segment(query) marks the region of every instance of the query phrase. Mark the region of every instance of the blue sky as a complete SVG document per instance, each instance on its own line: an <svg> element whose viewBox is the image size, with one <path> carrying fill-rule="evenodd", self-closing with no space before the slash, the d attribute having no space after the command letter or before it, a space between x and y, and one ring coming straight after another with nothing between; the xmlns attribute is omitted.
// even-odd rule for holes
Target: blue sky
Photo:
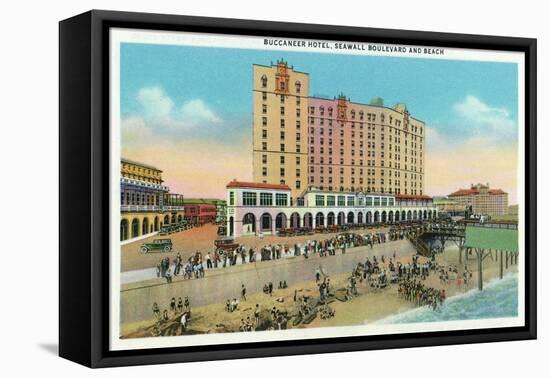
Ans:
<svg viewBox="0 0 550 378"><path fill-rule="evenodd" d="M124 127L135 131L136 121L140 132L123 134L123 151L139 155L139 149L124 149L124 143L138 143L139 138L193 139L197 144L219 141L227 144L246 143L251 134L252 82L252 63L268 65L283 57L294 69L310 73L310 95L334 96L343 91L352 101L368 103L372 97L382 97L387 107L403 101L413 116L425 121L432 137L428 134L428 152L432 148L435 156L449 149L460 148L475 140L492 148L496 145L517 146L517 68L515 64L506 63L382 57L293 52L137 44L124 43L121 48L121 111ZM490 178L472 177L471 181L490 181ZM449 189L433 187L434 195ZM485 149L484 145L474 144L473 149ZM465 185L463 179L454 185Z"/></svg>

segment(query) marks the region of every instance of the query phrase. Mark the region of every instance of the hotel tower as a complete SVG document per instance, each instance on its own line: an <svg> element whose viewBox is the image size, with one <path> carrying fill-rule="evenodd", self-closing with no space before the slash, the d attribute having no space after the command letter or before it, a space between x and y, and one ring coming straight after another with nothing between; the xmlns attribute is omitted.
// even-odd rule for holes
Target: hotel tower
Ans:
<svg viewBox="0 0 550 378"><path fill-rule="evenodd" d="M253 176L255 182L270 184L284 184L290 187L292 200L299 200L305 190L311 187L326 191L380 193L420 196L424 194L425 123L412 117L404 104L398 104L390 108L384 106L381 99L373 99L370 104L354 103L343 94L331 99L309 95L309 74L297 71L286 62L282 60L269 66L253 65Z"/></svg>

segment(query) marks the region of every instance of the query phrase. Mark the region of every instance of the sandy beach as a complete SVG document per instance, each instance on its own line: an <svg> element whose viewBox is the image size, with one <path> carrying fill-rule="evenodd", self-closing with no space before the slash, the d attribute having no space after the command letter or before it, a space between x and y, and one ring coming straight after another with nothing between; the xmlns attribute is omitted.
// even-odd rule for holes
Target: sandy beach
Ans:
<svg viewBox="0 0 550 378"><path fill-rule="evenodd" d="M229 313L225 309L225 301L195 307L192 302L192 317L187 330L189 334L238 331L241 319L254 318L254 305L259 304L262 311L268 311L274 307L289 314L295 313L296 305L294 299L295 293L299 301L302 296L317 298L319 294L316 282L304 276L304 281L291 284L287 289L277 289L278 282L274 282L275 288L272 296L259 292L248 295L246 301L241 301L237 310ZM411 302L398 297L396 283L382 289L373 289L364 281L357 285L358 295L346 302L335 300L328 305L335 311L335 316L324 320L319 315L309 324L298 324L299 328L357 325L369 323L406 311L415 307ZM474 254L458 266L458 248L450 244L443 253L437 255L436 260L439 264L446 266L456 266L461 275L465 264L473 274L467 287L458 285L452 274L448 283L440 282L438 275L433 273L423 282L425 286L446 290L447 298L477 288L477 261ZM155 323L152 314L149 320L125 322L121 328L122 337L144 337L151 336L151 330ZM500 263L494 254L493 258L487 257L483 263L483 281L487 282L498 277ZM345 287L351 272L329 274L332 291ZM409 245L411 253L398 255L397 260L403 263L411 262L413 247ZM517 271L517 266L509 264L504 274ZM333 256L329 256L323 260L328 264ZM167 302L161 309L169 306ZM292 327L291 320L288 328ZM390 256L386 252L386 259ZM420 261L426 261L422 257Z"/></svg>

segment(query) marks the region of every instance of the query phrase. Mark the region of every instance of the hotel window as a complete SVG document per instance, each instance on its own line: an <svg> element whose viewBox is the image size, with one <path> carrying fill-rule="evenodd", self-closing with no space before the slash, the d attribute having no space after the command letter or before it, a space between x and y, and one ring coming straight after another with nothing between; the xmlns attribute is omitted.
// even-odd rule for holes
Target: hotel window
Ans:
<svg viewBox="0 0 550 378"><path fill-rule="evenodd" d="M234 193L232 190L229 194L229 205L232 206L234 205Z"/></svg>
<svg viewBox="0 0 550 378"><path fill-rule="evenodd" d="M273 204L273 197L272 193L260 193L260 206L272 206Z"/></svg>
<svg viewBox="0 0 550 378"><path fill-rule="evenodd" d="M285 87L286 89L285 83L286 82L282 81L280 83L280 89L281 91L285 91L286 90Z"/></svg>
<svg viewBox="0 0 550 378"><path fill-rule="evenodd" d="M263 88L266 88L267 86L267 77L268 76L264 75L261 78L261 84Z"/></svg>
<svg viewBox="0 0 550 378"><path fill-rule="evenodd" d="M262 99L263 101L267 100L267 92L263 91L265 92L262 92Z"/></svg>
<svg viewBox="0 0 550 378"><path fill-rule="evenodd" d="M298 108L296 110L296 116L299 117L301 116L301 110L302 109Z"/></svg>
<svg viewBox="0 0 550 378"><path fill-rule="evenodd" d="M276 193L276 206L288 206L288 196L285 194L280 193Z"/></svg>
<svg viewBox="0 0 550 378"><path fill-rule="evenodd" d="M320 124L323 125L324 125L324 118L320 118Z"/></svg>
<svg viewBox="0 0 550 378"><path fill-rule="evenodd" d="M285 103L285 96L283 95L281 95L280 99L280 103L283 104Z"/></svg>
<svg viewBox="0 0 550 378"><path fill-rule="evenodd" d="M351 110L351 118L354 119L355 119L355 114L356 116L355 110Z"/></svg>
<svg viewBox="0 0 550 378"><path fill-rule="evenodd" d="M315 167L314 166L310 166L310 173L314 173L315 169Z"/></svg>
<svg viewBox="0 0 550 378"><path fill-rule="evenodd" d="M316 206L325 206L325 196L321 195L317 195L316 194L315 199Z"/></svg>
<svg viewBox="0 0 550 378"><path fill-rule="evenodd" d="M262 176L265 176L263 177L267 176L267 167L262 167Z"/></svg>
<svg viewBox="0 0 550 378"><path fill-rule="evenodd" d="M301 139L301 135L298 131L296 134L296 141L300 141Z"/></svg>
<svg viewBox="0 0 550 378"><path fill-rule="evenodd" d="M301 149L300 145L298 143L296 146L296 152L299 153L300 153Z"/></svg>
<svg viewBox="0 0 550 378"><path fill-rule="evenodd" d="M283 143L281 144L280 145L280 151L283 152L285 151L285 144Z"/></svg>
<svg viewBox="0 0 550 378"><path fill-rule="evenodd" d="M327 197L327 206L335 206L335 196L330 195L328 196Z"/></svg>
<svg viewBox="0 0 550 378"><path fill-rule="evenodd" d="M262 155L262 163L265 164L267 163L267 155L263 154L265 155Z"/></svg>
<svg viewBox="0 0 550 378"><path fill-rule="evenodd" d="M297 178L301 176L301 172L300 169L296 169L296 176Z"/></svg>
<svg viewBox="0 0 550 378"><path fill-rule="evenodd" d="M354 206L355 204L355 197L350 196L348 197L347 198L347 206Z"/></svg>
<svg viewBox="0 0 550 378"><path fill-rule="evenodd" d="M297 180L296 183L296 189L300 189L301 185L301 181L299 180Z"/></svg>
<svg viewBox="0 0 550 378"><path fill-rule="evenodd" d="M299 129L300 129L301 124L299 120L297 120L296 123L296 128Z"/></svg>
<svg viewBox="0 0 550 378"><path fill-rule="evenodd" d="M262 130L262 138L265 139L267 138L267 130Z"/></svg>
<svg viewBox="0 0 550 378"><path fill-rule="evenodd" d="M256 193L252 192L243 192L243 205L246 206L256 206L257 202L257 197Z"/></svg>
<svg viewBox="0 0 550 378"><path fill-rule="evenodd" d="M301 91L301 83L298 81L295 82L295 87L296 93L300 93Z"/></svg>
<svg viewBox="0 0 550 378"><path fill-rule="evenodd" d="M310 106L310 114L313 115L314 115L315 110L314 106Z"/></svg>
<svg viewBox="0 0 550 378"><path fill-rule="evenodd" d="M286 120L282 119L280 121L280 127L283 128L285 127L285 121Z"/></svg>
<svg viewBox="0 0 550 378"><path fill-rule="evenodd" d="M285 133L286 132L282 131L280 133L280 139L283 140L285 139Z"/></svg>
<svg viewBox="0 0 550 378"><path fill-rule="evenodd" d="M328 110L328 114L331 118L333 114L333 110L332 107L329 107Z"/></svg>
<svg viewBox="0 0 550 378"><path fill-rule="evenodd" d="M285 164L285 156L280 156L280 164Z"/></svg>
<svg viewBox="0 0 550 378"><path fill-rule="evenodd" d="M296 99L296 104L298 107L301 103L301 99L300 96L297 96Z"/></svg>
<svg viewBox="0 0 550 378"><path fill-rule="evenodd" d="M380 205L380 197L375 197L374 200L374 205L375 207L379 207Z"/></svg>
<svg viewBox="0 0 550 378"><path fill-rule="evenodd" d="M280 176L283 177L285 176L285 168L280 168Z"/></svg>
<svg viewBox="0 0 550 378"><path fill-rule="evenodd" d="M267 142L262 142L262 150L267 151Z"/></svg>
<svg viewBox="0 0 550 378"><path fill-rule="evenodd" d="M345 206L345 196L338 196L338 206ZM341 177L341 182L342 184L343 180Z"/></svg>
<svg viewBox="0 0 550 378"><path fill-rule="evenodd" d="M266 127L267 125L267 117L262 117L262 126Z"/></svg>
<svg viewBox="0 0 550 378"><path fill-rule="evenodd" d="M322 106L319 107L320 115L323 116L324 114L324 107Z"/></svg>
<svg viewBox="0 0 550 378"><path fill-rule="evenodd" d="M362 111L359 112L360 120L363 120L364 118L364 112Z"/></svg>
<svg viewBox="0 0 550 378"><path fill-rule="evenodd" d="M285 109L282 105L280 108L280 114L283 115L285 114Z"/></svg>
<svg viewBox="0 0 550 378"><path fill-rule="evenodd" d="M310 124L314 124L314 118L312 117L310 117Z"/></svg>
<svg viewBox="0 0 550 378"><path fill-rule="evenodd" d="M300 159L301 161L300 157L296 157L296 165L300 165Z"/></svg>
<svg viewBox="0 0 550 378"><path fill-rule="evenodd" d="M267 113L267 106L266 104L262 104L262 113L265 114Z"/></svg>
<svg viewBox="0 0 550 378"><path fill-rule="evenodd" d="M386 200L389 200L385 197L384 196L381 200L381 204L383 207L388 206L388 201ZM382 185L384 184L383 181L383 179L381 183Z"/></svg>

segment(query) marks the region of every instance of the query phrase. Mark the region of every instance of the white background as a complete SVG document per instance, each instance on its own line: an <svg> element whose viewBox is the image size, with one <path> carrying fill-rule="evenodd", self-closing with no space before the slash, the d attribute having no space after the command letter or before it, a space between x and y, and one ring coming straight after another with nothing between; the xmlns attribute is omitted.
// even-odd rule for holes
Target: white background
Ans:
<svg viewBox="0 0 550 378"><path fill-rule="evenodd" d="M458 2L394 0L390 1L340 1L329 3L298 1L220 1L202 0L197 2L136 0L128 1L81 0L65 3L20 1L4 3L2 7L0 73L1 116L0 131L0 193L1 203L0 226L2 261L0 277L1 376L86 376L90 375L146 377L178 375L195 376L240 376L252 374L256 377L361 375L366 376L386 376L405 375L409 378L422 376L473 377L485 374L497 377L521 377L529 374L546 375L550 332L544 316L548 314L548 300L543 297L550 279L542 276L542 267L550 261L546 256L548 244L539 237L539 340L535 341L319 355L110 369L92 371L57 357L58 173L58 21L93 8L135 11L364 26L435 31L534 37L538 38L539 167L539 214L550 210L542 188L548 188L550 177L543 172L549 153L545 145L550 132L544 127L549 116L542 111L548 100L548 56L550 35L548 13L543 1L479 1L463 0ZM539 235L543 234L547 222L539 215Z"/></svg>

